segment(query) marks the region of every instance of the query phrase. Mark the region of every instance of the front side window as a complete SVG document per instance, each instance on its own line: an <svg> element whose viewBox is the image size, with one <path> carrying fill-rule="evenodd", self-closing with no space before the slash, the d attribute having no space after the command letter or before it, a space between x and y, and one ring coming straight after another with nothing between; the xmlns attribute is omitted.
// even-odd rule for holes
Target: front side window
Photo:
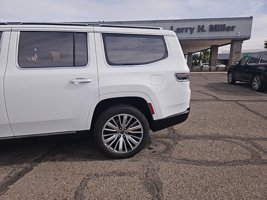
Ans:
<svg viewBox="0 0 267 200"><path fill-rule="evenodd" d="M166 44L163 36L149 35L145 35L123 34L103 34L104 45L106 57L107 61L109 65L139 65L151 63L167 58L168 54Z"/></svg>
<svg viewBox="0 0 267 200"><path fill-rule="evenodd" d="M249 58L250 57L247 56L243 57L240 61L240 65L245 65L247 62Z"/></svg>
<svg viewBox="0 0 267 200"><path fill-rule="evenodd" d="M20 67L25 68L34 68L57 67L67 67L84 66L88 63L87 42L87 33L61 32L24 32L20 32L20 36L18 54L18 63Z"/></svg>
<svg viewBox="0 0 267 200"><path fill-rule="evenodd" d="M260 55L258 54L253 54L255 55L251 55L248 61L248 64L255 64L259 63L259 61Z"/></svg>
<svg viewBox="0 0 267 200"><path fill-rule="evenodd" d="M267 53L263 53L263 55L262 55L260 63L267 63Z"/></svg>

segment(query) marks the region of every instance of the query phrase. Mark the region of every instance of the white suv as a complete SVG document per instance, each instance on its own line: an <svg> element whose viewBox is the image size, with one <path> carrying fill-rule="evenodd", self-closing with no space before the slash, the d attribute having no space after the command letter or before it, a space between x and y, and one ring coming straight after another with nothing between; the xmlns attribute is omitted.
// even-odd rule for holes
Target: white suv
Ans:
<svg viewBox="0 0 267 200"><path fill-rule="evenodd" d="M183 53L175 33L171 31L158 28L76 24L33 24L29 23L11 24L0 24L0 135L1 139L22 136L62 133L85 130L91 130L99 147L109 155L118 158L124 158L132 156L140 151L146 144L150 130L156 131L185 121L188 117L190 104L189 70L185 62Z"/></svg>

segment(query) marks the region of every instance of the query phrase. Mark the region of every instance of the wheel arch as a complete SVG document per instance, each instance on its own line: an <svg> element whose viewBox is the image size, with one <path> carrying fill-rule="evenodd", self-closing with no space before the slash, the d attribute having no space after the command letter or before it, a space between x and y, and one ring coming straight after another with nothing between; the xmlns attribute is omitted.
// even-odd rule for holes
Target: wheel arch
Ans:
<svg viewBox="0 0 267 200"><path fill-rule="evenodd" d="M258 70L256 71L252 74L250 82L251 81L252 81L254 77L258 75L262 77L263 75L263 71L260 71Z"/></svg>
<svg viewBox="0 0 267 200"><path fill-rule="evenodd" d="M88 127L91 131L92 129L93 131L96 120L101 113L108 108L112 106L121 104L133 106L134 107L141 111L145 116L148 121L149 126L151 126L153 121L153 116L152 116L148 102L143 98L142 97L138 97L132 96L134 97L119 97L103 99L96 105L92 115L91 121L89 122Z"/></svg>

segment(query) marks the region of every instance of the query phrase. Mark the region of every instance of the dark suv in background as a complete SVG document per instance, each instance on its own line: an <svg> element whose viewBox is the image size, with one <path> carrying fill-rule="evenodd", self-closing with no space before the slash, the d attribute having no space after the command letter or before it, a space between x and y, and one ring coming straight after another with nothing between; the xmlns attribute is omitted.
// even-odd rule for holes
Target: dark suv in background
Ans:
<svg viewBox="0 0 267 200"><path fill-rule="evenodd" d="M256 53L251 54L248 56L243 57L240 61L235 64L236 65L229 66L227 79L229 84L235 84L236 81L246 82L250 84L253 91L260 91L267 87L267 50L266 52Z"/></svg>

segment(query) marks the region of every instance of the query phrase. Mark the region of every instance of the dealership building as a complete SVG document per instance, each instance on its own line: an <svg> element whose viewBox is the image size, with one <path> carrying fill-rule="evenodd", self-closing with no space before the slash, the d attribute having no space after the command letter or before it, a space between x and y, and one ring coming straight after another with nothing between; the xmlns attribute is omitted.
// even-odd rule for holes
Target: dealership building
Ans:
<svg viewBox="0 0 267 200"><path fill-rule="evenodd" d="M253 17L239 17L237 18L217 18L195 19L171 20L158 20L136 21L123 21L103 22L106 23L121 25L146 26L161 27L164 29L171 30L175 31L180 41L183 50L185 55L187 55L187 60L190 67L192 66L192 57L193 53L208 49L210 49L211 54L210 57L210 66L215 66L217 62L218 56L218 48L222 46L230 44L229 65L233 64L241 58L242 44L244 40L250 39L252 26Z"/></svg>

